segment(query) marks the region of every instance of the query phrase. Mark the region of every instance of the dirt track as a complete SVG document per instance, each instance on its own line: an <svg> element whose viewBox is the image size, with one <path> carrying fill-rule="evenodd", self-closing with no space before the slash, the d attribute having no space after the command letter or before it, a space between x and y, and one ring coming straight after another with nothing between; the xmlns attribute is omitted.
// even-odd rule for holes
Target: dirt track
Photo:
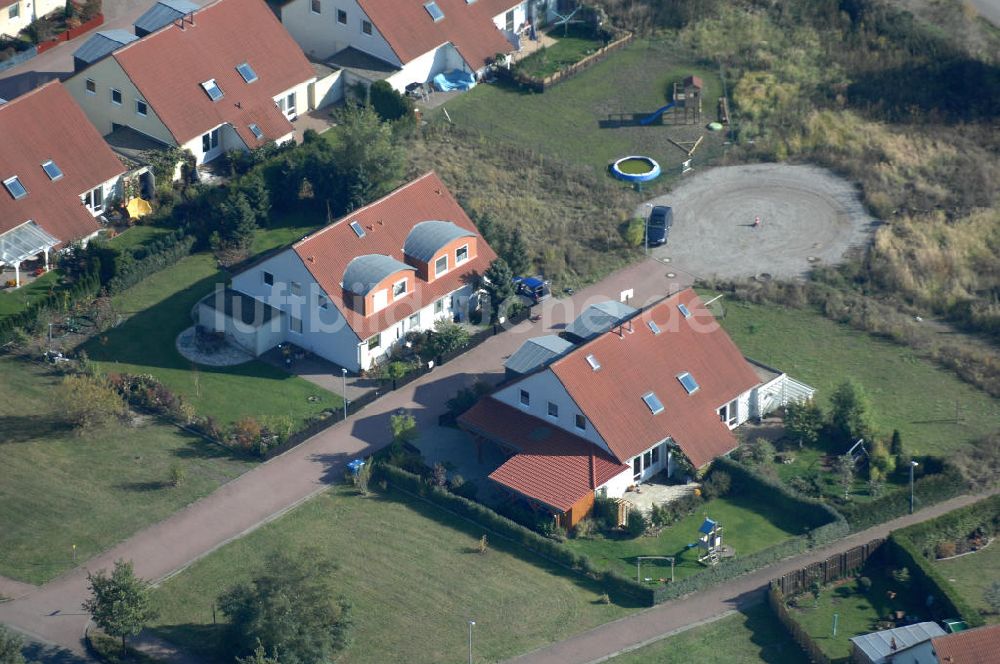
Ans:
<svg viewBox="0 0 1000 664"><path fill-rule="evenodd" d="M814 265L837 264L851 248L863 246L868 242L877 223L865 210L854 185L821 168L803 165L759 164L717 168L692 174L674 191L651 200L649 204L673 206L674 222L668 245L651 250L653 257L669 262L672 268L696 277L749 277L765 273L777 278L803 277ZM638 216L647 216L649 209L643 205L637 211ZM753 225L757 215L762 220L759 228Z"/></svg>

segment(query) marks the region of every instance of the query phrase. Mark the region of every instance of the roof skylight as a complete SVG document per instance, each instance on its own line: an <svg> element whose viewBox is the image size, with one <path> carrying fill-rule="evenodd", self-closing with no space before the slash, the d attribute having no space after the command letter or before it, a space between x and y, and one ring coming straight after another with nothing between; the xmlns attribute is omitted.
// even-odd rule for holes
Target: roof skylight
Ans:
<svg viewBox="0 0 1000 664"><path fill-rule="evenodd" d="M254 123L249 124L249 129L258 140L263 140L264 135L260 127Z"/></svg>
<svg viewBox="0 0 1000 664"><path fill-rule="evenodd" d="M678 304L678 309L682 315L686 318L690 318L693 314L691 312L685 304L681 303L682 304Z"/></svg>
<svg viewBox="0 0 1000 664"><path fill-rule="evenodd" d="M361 238L365 236L365 231L357 221L352 221L349 225L358 238Z"/></svg>
<svg viewBox="0 0 1000 664"><path fill-rule="evenodd" d="M689 395L697 391L699 388L698 384L689 372L685 372L677 375L677 378Z"/></svg>
<svg viewBox="0 0 1000 664"><path fill-rule="evenodd" d="M210 79L200 84L213 102L217 101L225 95L214 79Z"/></svg>
<svg viewBox="0 0 1000 664"><path fill-rule="evenodd" d="M41 164L41 166L52 182L63 177L63 174L61 170L51 159Z"/></svg>
<svg viewBox="0 0 1000 664"><path fill-rule="evenodd" d="M655 336L660 334L661 330L654 320L650 320L646 322L648 326Z"/></svg>
<svg viewBox="0 0 1000 664"><path fill-rule="evenodd" d="M602 367L596 357L592 354L588 354L585 358L593 370L596 371Z"/></svg>
<svg viewBox="0 0 1000 664"><path fill-rule="evenodd" d="M18 176L14 176L2 182L10 194L15 200L20 199L26 196L28 192L19 179Z"/></svg>
<svg viewBox="0 0 1000 664"><path fill-rule="evenodd" d="M236 67L238 72L244 80L248 84L258 80L258 76L249 63L245 62Z"/></svg>
<svg viewBox="0 0 1000 664"><path fill-rule="evenodd" d="M427 2L424 6L427 11L430 15L434 22L438 22L442 20L445 16L443 12L433 0L431 2Z"/></svg>
<svg viewBox="0 0 1000 664"><path fill-rule="evenodd" d="M654 392L649 392L641 397L653 415L655 415L663 411L664 407Z"/></svg>

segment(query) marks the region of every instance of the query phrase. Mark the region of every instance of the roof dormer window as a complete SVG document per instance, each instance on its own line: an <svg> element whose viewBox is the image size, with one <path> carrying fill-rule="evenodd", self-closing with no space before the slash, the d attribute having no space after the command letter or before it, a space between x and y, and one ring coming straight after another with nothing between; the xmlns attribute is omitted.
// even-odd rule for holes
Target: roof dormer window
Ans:
<svg viewBox="0 0 1000 664"><path fill-rule="evenodd" d="M654 335L657 335L661 333L661 330L655 321L649 320L647 324L649 328Z"/></svg>
<svg viewBox="0 0 1000 664"><path fill-rule="evenodd" d="M19 179L16 175L3 181L4 186L12 197L16 200L23 198L27 195L28 192Z"/></svg>
<svg viewBox="0 0 1000 664"><path fill-rule="evenodd" d="M442 10L438 7L437 3L433 1L427 3L423 5L435 23L444 19L445 16Z"/></svg>
<svg viewBox="0 0 1000 664"><path fill-rule="evenodd" d="M246 83L252 83L258 79L258 76L253 68L246 61L236 67L238 72Z"/></svg>
<svg viewBox="0 0 1000 664"><path fill-rule="evenodd" d="M677 375L677 378L689 395L694 393L699 389L699 385L689 372L684 372Z"/></svg>
<svg viewBox="0 0 1000 664"><path fill-rule="evenodd" d="M658 414L664 410L664 407L655 393L651 391L641 397L653 415Z"/></svg>
<svg viewBox="0 0 1000 664"><path fill-rule="evenodd" d="M589 353L586 357L587 362L591 367L593 371L597 371L602 367L595 355Z"/></svg>
<svg viewBox="0 0 1000 664"><path fill-rule="evenodd" d="M352 230L358 238L363 238L365 235L365 231L357 221L352 221L349 225Z"/></svg>
<svg viewBox="0 0 1000 664"><path fill-rule="evenodd" d="M63 174L60 168L51 159L41 164L41 166L50 180L55 181L63 177Z"/></svg>
<svg viewBox="0 0 1000 664"><path fill-rule="evenodd" d="M692 314L688 307L684 303L678 304L678 309L685 319L690 318Z"/></svg>
<svg viewBox="0 0 1000 664"><path fill-rule="evenodd" d="M201 86L212 101L215 102L223 98L224 94L215 79L210 79L200 84Z"/></svg>
<svg viewBox="0 0 1000 664"><path fill-rule="evenodd" d="M252 123L249 126L250 131L251 131L257 140L263 140L264 136L263 132L258 124Z"/></svg>

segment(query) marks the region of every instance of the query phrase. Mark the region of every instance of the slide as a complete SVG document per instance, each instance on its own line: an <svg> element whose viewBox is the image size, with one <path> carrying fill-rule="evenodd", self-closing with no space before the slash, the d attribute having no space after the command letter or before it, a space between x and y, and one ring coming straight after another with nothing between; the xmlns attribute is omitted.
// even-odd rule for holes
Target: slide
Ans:
<svg viewBox="0 0 1000 664"><path fill-rule="evenodd" d="M639 124L644 126L653 123L662 116L662 114L674 106L676 102L672 102L660 108L650 115L639 120Z"/></svg>

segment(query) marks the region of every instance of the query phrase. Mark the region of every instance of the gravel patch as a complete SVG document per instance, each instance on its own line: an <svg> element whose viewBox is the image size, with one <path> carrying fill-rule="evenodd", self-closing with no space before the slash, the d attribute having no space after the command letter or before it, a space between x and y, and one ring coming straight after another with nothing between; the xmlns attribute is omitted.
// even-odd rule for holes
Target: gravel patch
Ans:
<svg viewBox="0 0 1000 664"><path fill-rule="evenodd" d="M198 347L195 339L196 335L194 325L181 333L177 338L176 345L178 352L187 359L198 364L217 367L238 365L254 359L252 355L228 343L224 344L214 351L210 352Z"/></svg>
<svg viewBox="0 0 1000 664"><path fill-rule="evenodd" d="M694 174L674 191L650 200L648 204L673 206L674 220L668 244L651 250L652 255L675 269L700 277L745 278L802 278L815 266L838 264L850 250L867 246L878 223L864 209L856 186L826 170L815 166L780 164L758 164L717 168ZM642 204L636 211L637 216L647 216L649 208ZM755 217L760 217L760 226L754 226Z"/></svg>

